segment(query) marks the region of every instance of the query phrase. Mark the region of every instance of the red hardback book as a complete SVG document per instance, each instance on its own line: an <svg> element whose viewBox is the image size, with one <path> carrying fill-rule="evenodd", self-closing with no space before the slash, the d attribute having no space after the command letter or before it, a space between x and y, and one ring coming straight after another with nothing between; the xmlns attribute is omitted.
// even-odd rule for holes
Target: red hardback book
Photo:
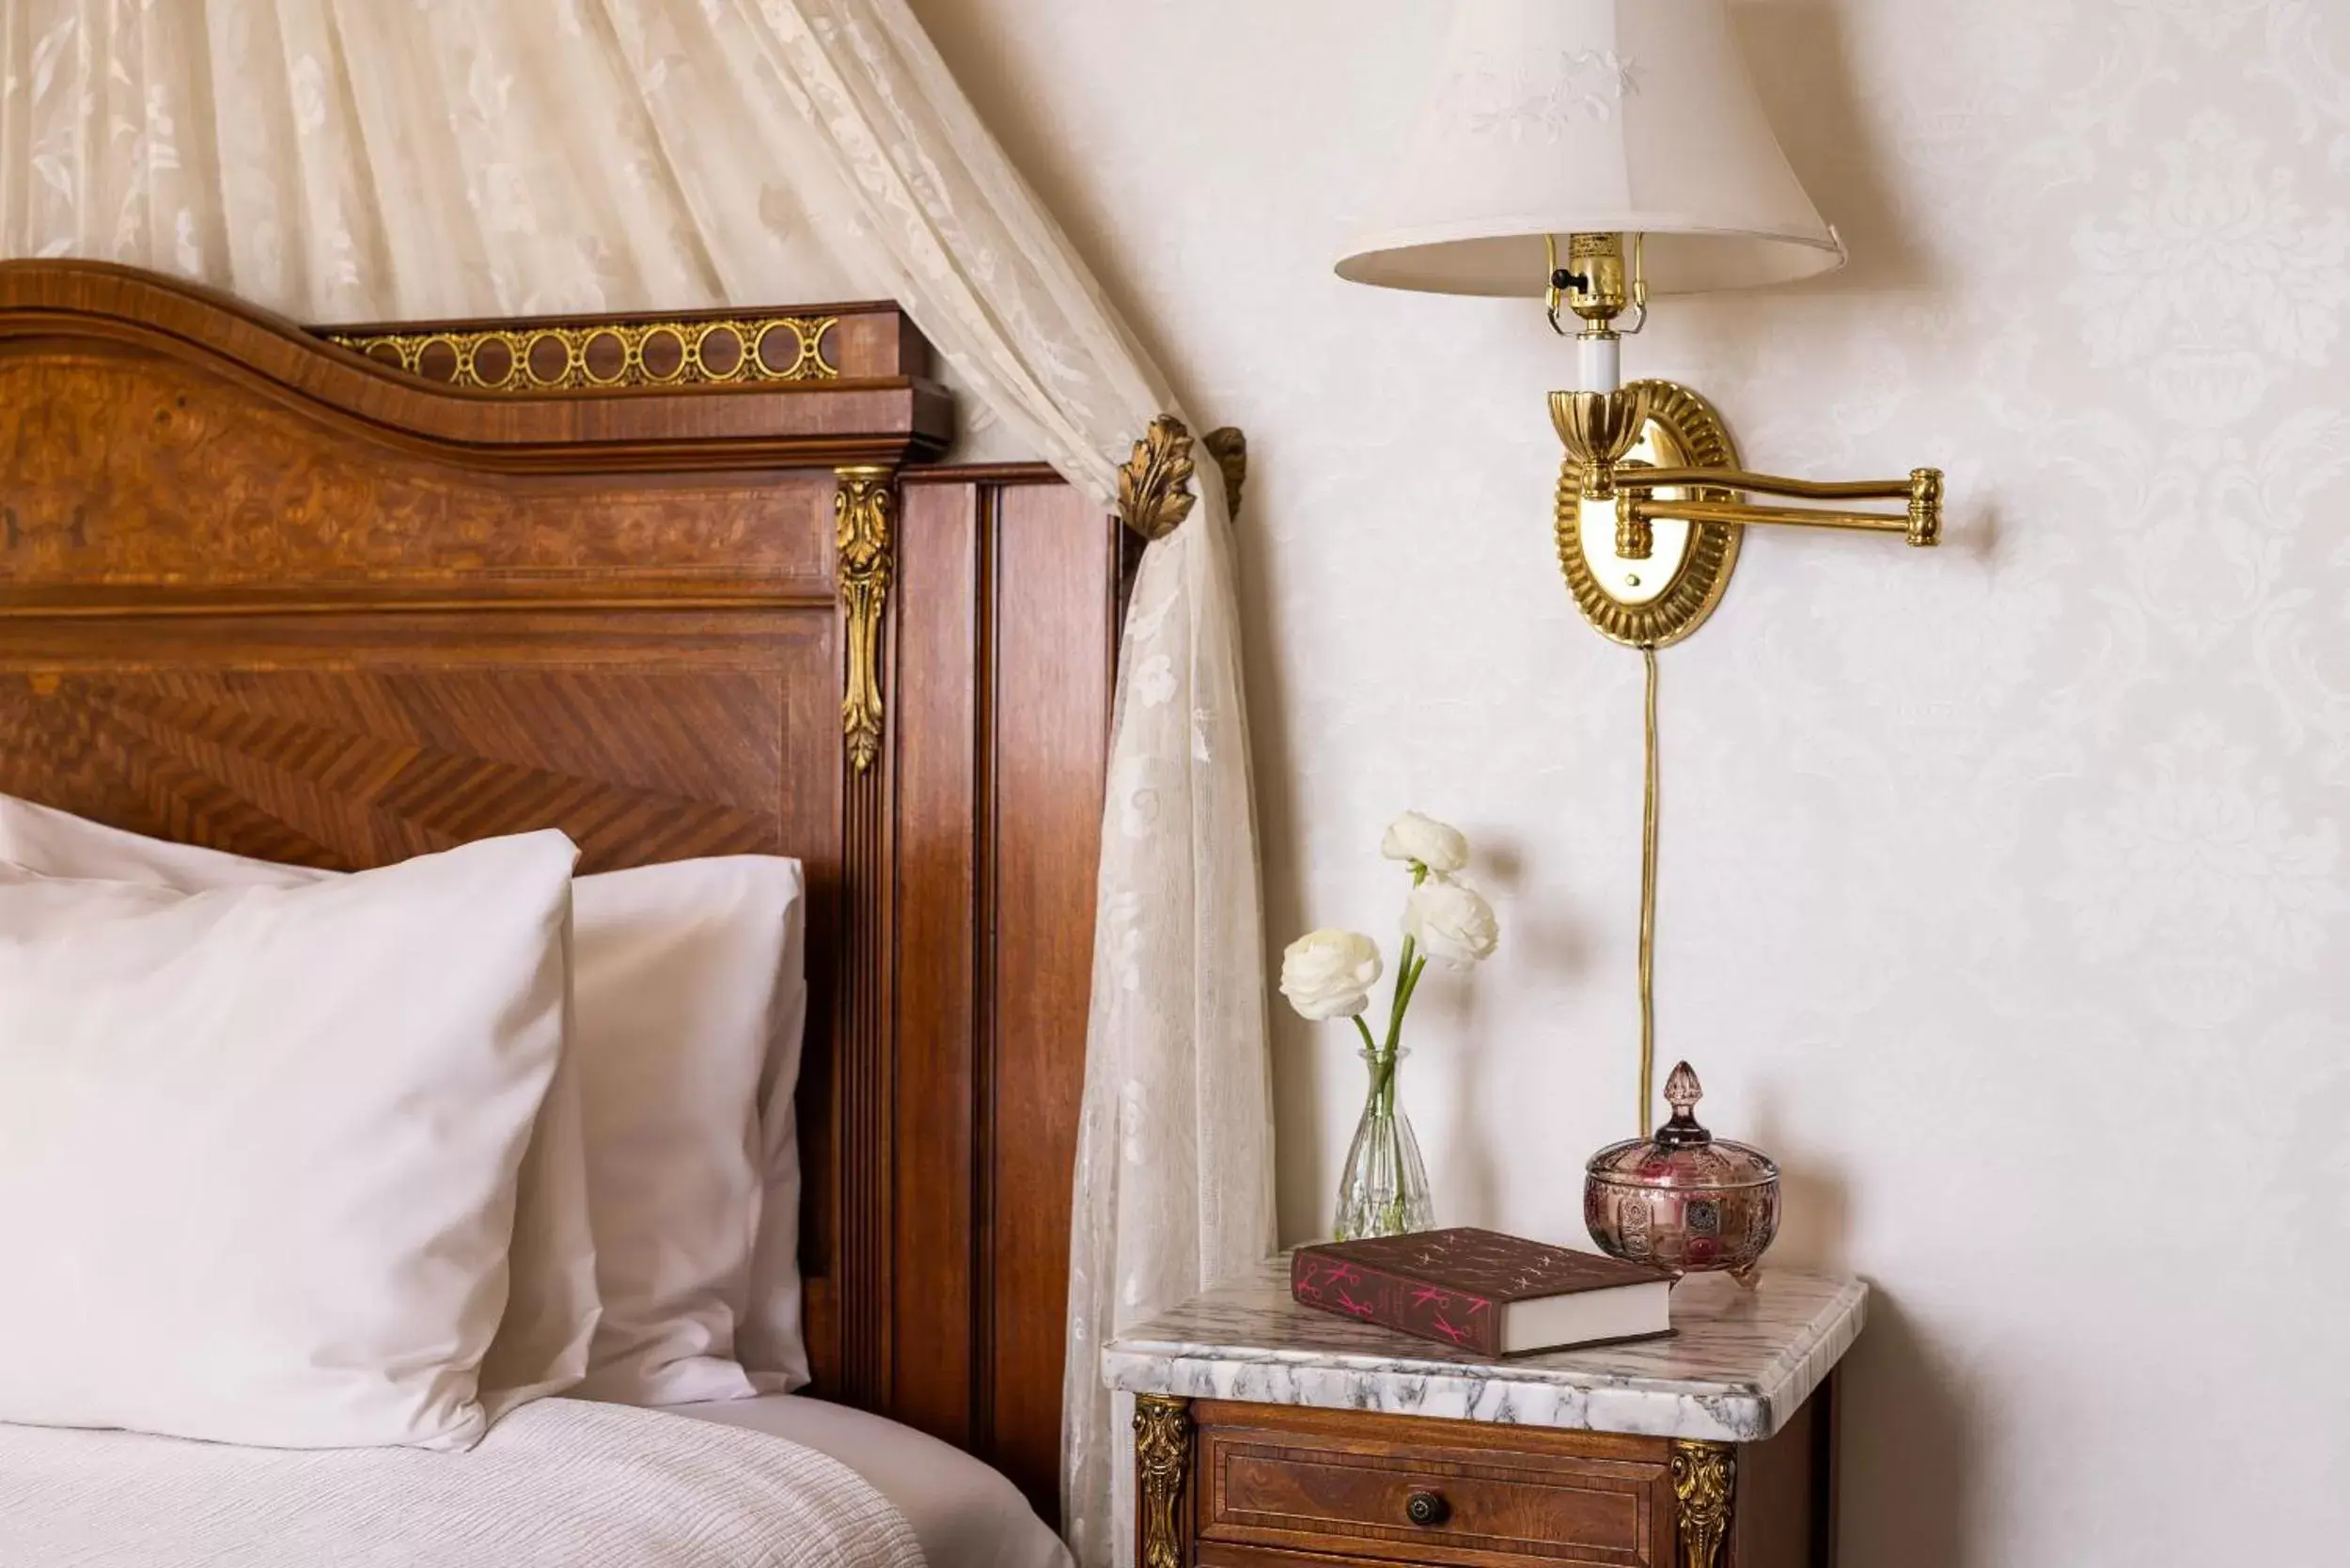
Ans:
<svg viewBox="0 0 2350 1568"><path fill-rule="evenodd" d="M1674 1276L1668 1271L1474 1228L1456 1228L1404 1235L1298 1247L1292 1260L1293 1299L1304 1305L1492 1357L1670 1332L1668 1296Z"/></svg>

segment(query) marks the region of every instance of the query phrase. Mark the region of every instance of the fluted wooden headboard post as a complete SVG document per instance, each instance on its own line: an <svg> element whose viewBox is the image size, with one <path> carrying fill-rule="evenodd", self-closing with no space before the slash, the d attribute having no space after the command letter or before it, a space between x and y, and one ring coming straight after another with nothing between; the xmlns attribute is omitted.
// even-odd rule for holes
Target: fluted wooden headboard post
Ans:
<svg viewBox="0 0 2350 1568"><path fill-rule="evenodd" d="M885 1173L894 1168L896 974L888 958L895 945L891 791L895 774L882 754L886 710L883 693L888 596L894 574L896 471L887 465L869 464L838 468L834 500L837 571L844 628L843 737L844 870L850 887L849 933L835 1013L841 1077L837 1092L845 1142L876 1152L869 1169ZM875 1180L845 1183L840 1195L842 1248L837 1263L844 1300L889 1301L894 1182ZM868 1323L845 1323L838 1381L844 1396L880 1409L892 1402L888 1335L865 1331Z"/></svg>

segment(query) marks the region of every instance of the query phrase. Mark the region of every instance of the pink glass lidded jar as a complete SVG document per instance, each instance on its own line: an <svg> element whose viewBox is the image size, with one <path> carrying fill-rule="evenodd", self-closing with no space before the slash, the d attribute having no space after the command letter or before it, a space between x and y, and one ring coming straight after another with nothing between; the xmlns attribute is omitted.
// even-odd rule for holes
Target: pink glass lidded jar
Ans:
<svg viewBox="0 0 2350 1568"><path fill-rule="evenodd" d="M1652 1137L1628 1139L1604 1149L1588 1162L1584 1209L1587 1229L1603 1251L1619 1258L1683 1272L1727 1271L1742 1285L1752 1285L1757 1263L1775 1237L1779 1223L1779 1171L1773 1160L1747 1145L1713 1137L1692 1115L1702 1090L1686 1061L1676 1066L1664 1090L1674 1114Z"/></svg>

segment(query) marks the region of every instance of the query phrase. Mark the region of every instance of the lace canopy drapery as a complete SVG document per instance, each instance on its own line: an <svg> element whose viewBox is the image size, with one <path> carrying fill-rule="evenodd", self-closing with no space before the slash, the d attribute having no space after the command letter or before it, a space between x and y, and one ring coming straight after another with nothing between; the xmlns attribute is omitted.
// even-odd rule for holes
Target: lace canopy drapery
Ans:
<svg viewBox="0 0 2350 1568"><path fill-rule="evenodd" d="M103 258L200 279L305 321L682 308L885 292L907 307L968 394L999 418L998 444L1044 457L1104 507L1118 504L1120 469L1157 416L1182 413L1073 251L978 118L901 0L0 0L0 254ZM1065 1460L1065 1527L1083 1561L1102 1564L1125 1551L1111 1504L1113 1430L1094 1353L1114 1328L1262 1255L1273 1237L1261 937L1227 498L1216 466L1198 452L1188 522L1179 482L1158 500L1130 495L1130 520L1151 532L1126 624L1104 826L1073 1259Z"/></svg>

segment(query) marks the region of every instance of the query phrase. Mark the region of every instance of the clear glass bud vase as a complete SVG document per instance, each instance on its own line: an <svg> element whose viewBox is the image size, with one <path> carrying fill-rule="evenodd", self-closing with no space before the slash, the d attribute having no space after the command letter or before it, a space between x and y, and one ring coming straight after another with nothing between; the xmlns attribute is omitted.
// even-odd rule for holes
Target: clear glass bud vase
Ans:
<svg viewBox="0 0 2350 1568"><path fill-rule="evenodd" d="M1342 1241L1426 1231L1434 1225L1433 1200L1424 1163L1408 1118L1397 1107L1396 1071L1408 1052L1400 1048L1387 1060L1368 1047L1360 1053L1370 1073L1370 1092L1347 1155L1338 1194L1336 1237Z"/></svg>

